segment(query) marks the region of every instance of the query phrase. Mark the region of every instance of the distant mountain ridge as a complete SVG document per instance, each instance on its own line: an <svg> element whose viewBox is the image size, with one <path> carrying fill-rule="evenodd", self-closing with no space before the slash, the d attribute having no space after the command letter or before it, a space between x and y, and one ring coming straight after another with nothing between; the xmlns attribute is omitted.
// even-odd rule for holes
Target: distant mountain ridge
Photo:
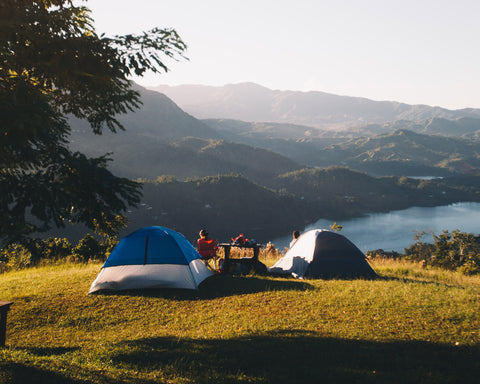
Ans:
<svg viewBox="0 0 480 384"><path fill-rule="evenodd" d="M413 121L424 120L436 117L452 120L464 117L480 118L480 109L469 108L457 110L450 110L443 108L424 105L413 105L392 101L376 101L359 97L342 96L316 91L305 92L272 90L253 83L241 83L239 84L230 84L220 87L196 85L182 85L176 86L160 85L148 88L163 93L173 100L185 111L200 119L231 119L255 122L271 122L297 124L326 129L339 129L370 124L381 124L398 120L408 120Z"/></svg>

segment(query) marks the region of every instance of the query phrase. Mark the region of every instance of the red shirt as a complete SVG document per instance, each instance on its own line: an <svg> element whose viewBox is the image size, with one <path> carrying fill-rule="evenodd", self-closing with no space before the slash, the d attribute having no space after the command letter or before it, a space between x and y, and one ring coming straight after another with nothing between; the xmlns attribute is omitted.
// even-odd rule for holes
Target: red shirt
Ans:
<svg viewBox="0 0 480 384"><path fill-rule="evenodd" d="M208 238L200 238L197 240L198 244L198 251L199 253L204 259L208 259L213 257L216 256L216 250L218 249L217 245L216 240Z"/></svg>

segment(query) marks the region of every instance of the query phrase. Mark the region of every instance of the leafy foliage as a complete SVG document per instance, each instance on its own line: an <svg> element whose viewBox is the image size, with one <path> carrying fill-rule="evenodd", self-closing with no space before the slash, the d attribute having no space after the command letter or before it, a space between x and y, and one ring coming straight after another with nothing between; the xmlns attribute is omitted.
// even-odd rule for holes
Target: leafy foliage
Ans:
<svg viewBox="0 0 480 384"><path fill-rule="evenodd" d="M74 6L71 0L13 0L0 2L0 21L2 28L0 34L0 181L0 239L14 241L34 232L47 229L51 225L64 226L66 222L81 222L98 232L108 235L116 233L126 222L119 216L130 205L138 204L141 193L139 184L123 178L116 177L107 170L107 156L89 158L80 153L69 151L67 144L70 133L67 117L72 115L88 122L94 133L101 134L105 127L114 132L125 127L117 120L116 115L132 111L141 105L139 93L131 88L130 74L142 75L148 70L158 72L168 70L162 58L172 58L182 53L186 47L174 30L153 29L140 35L117 36L112 38L96 35L88 8Z"/></svg>
<svg viewBox="0 0 480 384"><path fill-rule="evenodd" d="M102 247L100 243L95 237L88 233L84 238L80 240L80 241L73 251L73 256L80 261L85 262L91 260L97 259L102 259L104 255Z"/></svg>
<svg viewBox="0 0 480 384"><path fill-rule="evenodd" d="M415 236L415 244L405 249L405 254L408 259L419 261L424 261L428 265L439 267L449 270L456 270L466 274L480 274L480 236L455 230L451 232L445 230L439 235L432 234L434 244L425 243L420 239L426 234L423 232Z"/></svg>
<svg viewBox="0 0 480 384"><path fill-rule="evenodd" d="M31 265L32 261L32 253L24 246L20 244L9 244L8 247L0 252L0 272L4 272L10 270L17 270L26 268Z"/></svg>

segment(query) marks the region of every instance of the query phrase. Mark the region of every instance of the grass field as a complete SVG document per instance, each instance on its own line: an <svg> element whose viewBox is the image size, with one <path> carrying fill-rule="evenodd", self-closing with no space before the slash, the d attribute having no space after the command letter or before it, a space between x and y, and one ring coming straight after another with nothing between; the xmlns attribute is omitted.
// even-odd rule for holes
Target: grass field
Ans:
<svg viewBox="0 0 480 384"><path fill-rule="evenodd" d="M44 266L0 275L0 300L14 301L8 316L7 345L0 352L0 383L368 383L480 383L480 278L424 268L410 263L376 260L373 264L380 277L374 280L300 280L253 276L240 277L215 276L205 281L199 291L149 290L106 295L85 295L102 264Z"/></svg>

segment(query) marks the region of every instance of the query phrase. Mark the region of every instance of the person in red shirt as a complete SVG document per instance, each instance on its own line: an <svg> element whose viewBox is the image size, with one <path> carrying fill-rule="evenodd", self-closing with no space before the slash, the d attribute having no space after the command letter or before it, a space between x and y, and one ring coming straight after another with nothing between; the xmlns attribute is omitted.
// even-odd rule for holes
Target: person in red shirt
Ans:
<svg viewBox="0 0 480 384"><path fill-rule="evenodd" d="M218 258L216 252L218 248L216 240L209 237L207 230L203 229L199 233L200 238L197 240L198 246L198 252L202 257L206 265L208 266L208 260L214 259ZM215 261L214 264L215 266Z"/></svg>

